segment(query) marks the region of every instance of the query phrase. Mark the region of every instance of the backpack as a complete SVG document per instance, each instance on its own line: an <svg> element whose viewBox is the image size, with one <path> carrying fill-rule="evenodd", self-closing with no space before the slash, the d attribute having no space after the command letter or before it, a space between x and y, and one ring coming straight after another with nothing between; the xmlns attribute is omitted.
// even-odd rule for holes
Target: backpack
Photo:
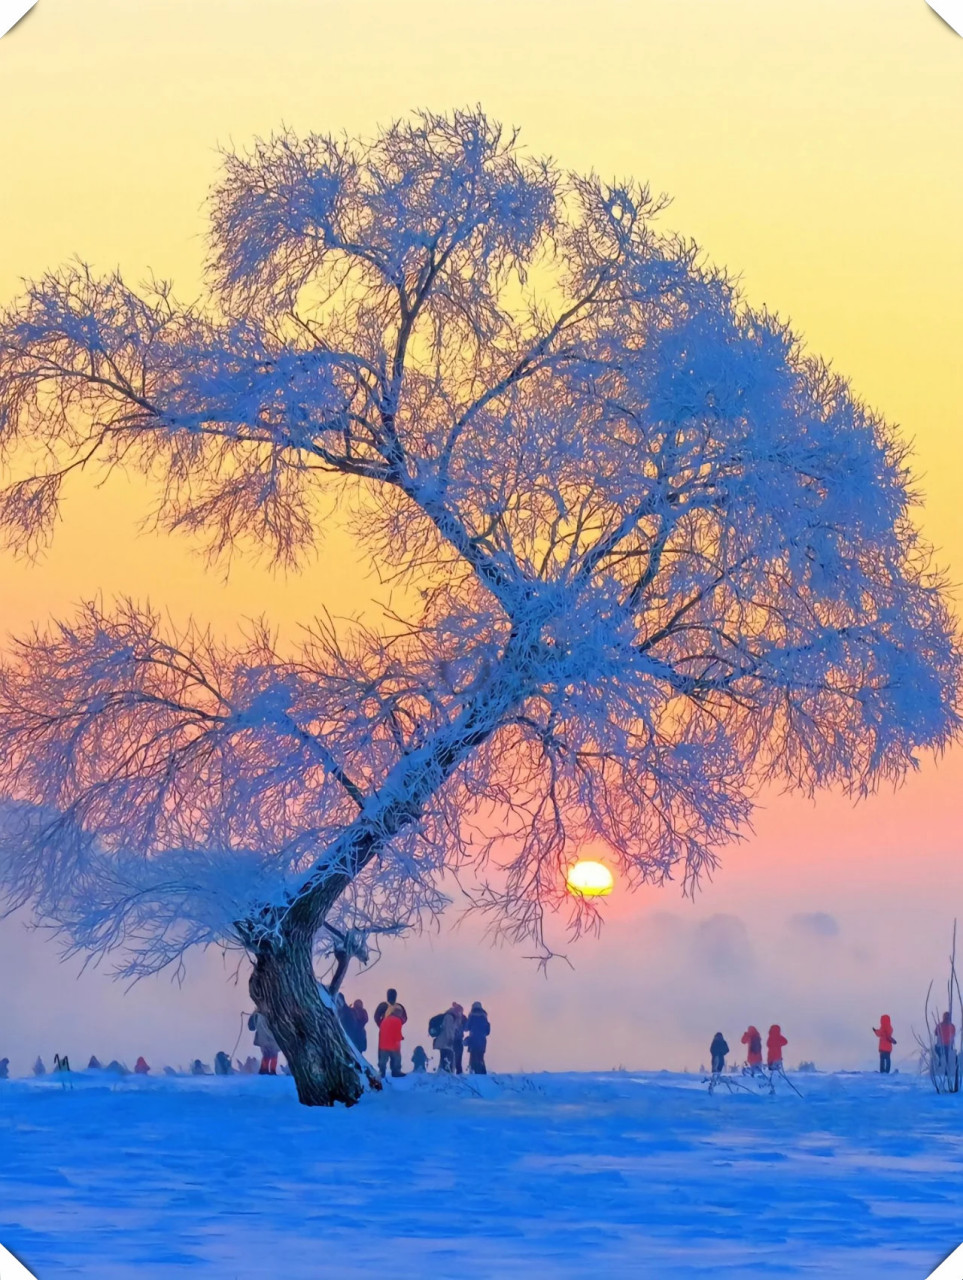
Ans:
<svg viewBox="0 0 963 1280"><path fill-rule="evenodd" d="M432 1016L428 1024L428 1034L433 1040L441 1033L446 1013L443 1012Z"/></svg>

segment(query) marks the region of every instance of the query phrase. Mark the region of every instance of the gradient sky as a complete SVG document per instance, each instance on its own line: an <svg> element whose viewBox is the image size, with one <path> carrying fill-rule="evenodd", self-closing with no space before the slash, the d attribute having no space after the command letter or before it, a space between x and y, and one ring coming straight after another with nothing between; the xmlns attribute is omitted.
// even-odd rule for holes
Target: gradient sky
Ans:
<svg viewBox="0 0 963 1280"><path fill-rule="evenodd" d="M779 311L913 441L925 504L918 517L955 582L963 569L963 517L960 512L963 386L963 42L919 0L810 0L804 7L763 0L489 0L485 5L417 0L205 0L44 0L0 45L0 169L5 207L0 255L0 303L14 297L20 281L76 255L138 281L150 271L173 279L182 298L198 290L204 228L201 205L217 165L216 147L277 128L364 131L419 106L441 109L480 102L492 116L521 127L526 144L568 166L642 178L675 198L664 219L740 276L749 299ZM579 943L546 981L520 951L483 949L472 925L392 945L381 964L346 988L373 1001L394 981L419 1028L452 998L485 1000L495 1028L489 1057L498 1067L698 1067L718 1027L734 1042L747 1022L780 1021L790 1041L786 1059L849 1067L873 1062L875 1019L890 1011L904 1056L931 977L942 977L954 912L963 913L960 813L963 754L959 749L891 792L854 807L837 797L768 796L747 841L725 854L721 871L692 904L673 889L612 898L604 937ZM242 618L268 613L286 632L322 607L354 613L381 593L364 560L334 529L317 564L287 580L239 563L223 583L179 539L136 534L144 493L117 481L102 490L73 489L55 547L38 565L0 559L0 632L16 632L93 594L132 594L231 631ZM182 990L159 978L126 994L103 976L61 967L52 943L13 920L0 924L0 971L17 976L0 987L0 1052L22 1071L38 1052L179 1061L231 1047L249 999L233 958L199 956Z"/></svg>

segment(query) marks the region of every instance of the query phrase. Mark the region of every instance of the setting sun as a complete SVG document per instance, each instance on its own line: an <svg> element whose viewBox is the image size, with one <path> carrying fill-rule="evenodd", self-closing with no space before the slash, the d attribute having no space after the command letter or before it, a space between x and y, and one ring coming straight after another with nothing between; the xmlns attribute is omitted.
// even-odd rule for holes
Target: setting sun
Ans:
<svg viewBox="0 0 963 1280"><path fill-rule="evenodd" d="M603 863L593 860L581 860L570 866L566 879L568 890L572 893L581 896L604 896L610 894L614 886L614 878L611 871Z"/></svg>

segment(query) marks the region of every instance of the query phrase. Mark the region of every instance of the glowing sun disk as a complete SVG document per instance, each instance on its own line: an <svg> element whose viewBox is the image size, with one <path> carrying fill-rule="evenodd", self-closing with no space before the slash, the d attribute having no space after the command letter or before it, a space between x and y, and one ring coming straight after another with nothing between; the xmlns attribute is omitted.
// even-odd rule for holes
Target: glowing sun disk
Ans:
<svg viewBox="0 0 963 1280"><path fill-rule="evenodd" d="M581 896L602 896L610 894L614 886L614 878L612 872L603 863L593 860L579 860L569 868L566 879L567 888L572 893Z"/></svg>

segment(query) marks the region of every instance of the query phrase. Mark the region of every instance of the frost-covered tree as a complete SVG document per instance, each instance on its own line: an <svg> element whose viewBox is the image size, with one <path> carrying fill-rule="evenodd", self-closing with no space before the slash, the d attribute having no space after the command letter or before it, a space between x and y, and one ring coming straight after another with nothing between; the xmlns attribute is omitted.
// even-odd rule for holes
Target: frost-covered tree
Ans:
<svg viewBox="0 0 963 1280"><path fill-rule="evenodd" d="M99 606L17 643L0 678L0 797L7 801L2 880L10 906L29 904L83 952L120 951L127 974L158 971L196 944L235 944L252 956L251 996L273 1025L305 1103L356 1100L365 1081L313 969L319 938L338 937L342 962L376 930L406 927L444 908L445 873L465 871L476 904L512 936L542 938L546 912L567 905L575 929L591 921L591 904L564 894L564 867L584 842L602 843L627 884L699 875L747 822L758 787L771 781L860 792L906 773L920 748L943 746L956 731L960 655L947 606L909 515L912 494L904 449L893 431L771 313L753 310L691 244L656 228L662 205L645 187L562 173L476 112L398 122L370 142L285 133L226 157L213 197L208 295L184 307L165 283L138 291L74 265L29 285L0 327L0 426L10 468L0 520L13 547L33 552L50 533L71 477L138 466L157 487L160 527L184 532L218 555L249 547L293 568L314 550L336 503L381 574L400 583L391 614L362 626L316 622L299 648L280 651L266 627L234 647L133 605Z"/></svg>

